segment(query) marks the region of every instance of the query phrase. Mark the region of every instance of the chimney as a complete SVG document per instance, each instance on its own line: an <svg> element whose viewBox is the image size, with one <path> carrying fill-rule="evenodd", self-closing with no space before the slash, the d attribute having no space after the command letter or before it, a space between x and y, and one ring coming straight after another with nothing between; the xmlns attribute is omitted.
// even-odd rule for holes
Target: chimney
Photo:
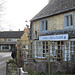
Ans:
<svg viewBox="0 0 75 75"><path fill-rule="evenodd" d="M27 32L27 29L25 28L24 27L24 32L28 33Z"/></svg>
<svg viewBox="0 0 75 75"><path fill-rule="evenodd" d="M48 0L48 4L50 1L52 0Z"/></svg>
<svg viewBox="0 0 75 75"><path fill-rule="evenodd" d="M20 31L20 29L17 30Z"/></svg>

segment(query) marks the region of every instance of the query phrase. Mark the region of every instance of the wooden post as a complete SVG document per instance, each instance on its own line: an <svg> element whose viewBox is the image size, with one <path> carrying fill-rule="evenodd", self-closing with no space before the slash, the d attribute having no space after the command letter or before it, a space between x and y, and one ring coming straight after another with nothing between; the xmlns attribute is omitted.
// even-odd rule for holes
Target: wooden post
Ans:
<svg viewBox="0 0 75 75"><path fill-rule="evenodd" d="M20 67L19 64L19 59L20 53L19 55L20 51L19 53L20 49L19 47L20 45L20 40L18 40L17 43L17 63L18 69Z"/></svg>
<svg viewBox="0 0 75 75"><path fill-rule="evenodd" d="M69 52L68 53L69 47L69 42L68 40L67 49L67 74L68 72L68 64Z"/></svg>
<svg viewBox="0 0 75 75"><path fill-rule="evenodd" d="M48 41L48 49L49 53L48 60L48 71L49 75L50 75L50 41Z"/></svg>
<svg viewBox="0 0 75 75"><path fill-rule="evenodd" d="M20 68L18 68L18 75L20 75Z"/></svg>
<svg viewBox="0 0 75 75"><path fill-rule="evenodd" d="M8 75L8 62L6 62L6 75Z"/></svg>

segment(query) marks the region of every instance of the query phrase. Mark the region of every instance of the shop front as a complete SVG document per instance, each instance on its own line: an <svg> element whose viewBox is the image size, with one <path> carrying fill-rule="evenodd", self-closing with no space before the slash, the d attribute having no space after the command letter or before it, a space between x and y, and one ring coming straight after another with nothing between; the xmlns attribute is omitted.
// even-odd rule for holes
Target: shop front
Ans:
<svg viewBox="0 0 75 75"><path fill-rule="evenodd" d="M69 35L67 34L61 34L59 35L51 35L43 36L39 36L39 40L44 42L42 44L42 48L43 52L42 50L43 54L43 57L46 57L46 54L49 53L48 49L49 51L50 49L50 54L51 60L49 61L57 61L55 60L60 61L61 60L65 61L70 60L68 61L73 60L75 59L73 58L75 53L74 46L75 48L75 41L71 39L69 39Z"/></svg>
<svg viewBox="0 0 75 75"><path fill-rule="evenodd" d="M56 72L60 72L58 71L63 72L72 72L74 70L75 66L74 67L75 63L74 65L75 61L75 42L74 38L69 38L72 37L68 34L57 34L55 35L44 35L46 36L42 35L44 36L39 36L39 41L43 41L41 43L43 44L39 45L43 47L41 47L41 51L40 49L37 50L40 50L41 54L42 52L42 56L40 57L49 59L50 63L49 67L50 65L50 70L51 68L53 73Z"/></svg>

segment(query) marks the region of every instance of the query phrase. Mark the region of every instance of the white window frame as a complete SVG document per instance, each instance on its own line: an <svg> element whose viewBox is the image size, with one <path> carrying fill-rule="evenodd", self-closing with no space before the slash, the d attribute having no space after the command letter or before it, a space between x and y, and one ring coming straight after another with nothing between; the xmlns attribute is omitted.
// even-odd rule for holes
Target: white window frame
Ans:
<svg viewBox="0 0 75 75"><path fill-rule="evenodd" d="M42 42L41 41L35 41L35 58L43 58L43 51L42 51L43 49L42 49ZM39 51L40 51L41 54L40 54L40 56L39 56ZM38 47L37 47L37 44L38 44ZM39 48L37 49L37 48ZM37 50L39 50L37 51ZM38 54L38 56L37 55ZM38 52L38 53L37 53Z"/></svg>
<svg viewBox="0 0 75 75"><path fill-rule="evenodd" d="M70 14L65 14L64 17L64 28L73 28L73 13L68 13ZM72 16L72 26L71 23L71 17L69 16ZM68 21L67 19L68 16ZM67 25L67 23L68 23L68 24Z"/></svg>
<svg viewBox="0 0 75 75"><path fill-rule="evenodd" d="M48 47L48 43L47 45L48 41L43 41L42 44L43 47L44 45L44 49L42 46L42 58L47 58L47 57L49 53L47 51L49 50L45 47ZM44 43L44 44L43 45L43 43ZM43 51L44 51L44 52L43 53ZM44 57L44 55L45 55L45 56Z"/></svg>
<svg viewBox="0 0 75 75"><path fill-rule="evenodd" d="M48 31L48 19L45 19L41 20L41 25L40 23L41 27L40 28L42 32L44 32ZM47 21L47 25L46 23ZM47 26L47 27L46 28L46 26Z"/></svg>

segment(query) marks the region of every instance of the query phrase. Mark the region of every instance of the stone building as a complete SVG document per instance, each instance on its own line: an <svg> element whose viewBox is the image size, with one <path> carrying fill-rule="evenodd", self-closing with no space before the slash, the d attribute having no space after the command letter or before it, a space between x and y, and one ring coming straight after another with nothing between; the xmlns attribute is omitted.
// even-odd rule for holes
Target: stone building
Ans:
<svg viewBox="0 0 75 75"><path fill-rule="evenodd" d="M24 40L25 36L24 37L25 33L24 31L2 31L4 32L0 32L0 52L3 52L10 51L14 50L16 43L17 45L17 40L22 39Z"/></svg>
<svg viewBox="0 0 75 75"><path fill-rule="evenodd" d="M74 50L75 46L75 0L49 0L50 2L37 14L31 19L31 26L30 24L31 32L31 39L33 40L46 41L50 41L50 56L54 57L55 58L55 57L59 57L63 58L61 63L61 61L60 60L62 59L57 59L57 58L55 59L51 58L53 59L50 59L51 62L55 61L54 64L56 66L53 71L50 72L55 72L59 71L63 72L70 71L72 72L73 71L75 67L74 66L75 65L74 62L72 66L72 64L73 63L69 62L68 65L63 61L67 61L68 59L68 61L74 60L75 63L75 48ZM44 47L43 49L41 48L43 50L39 51L43 54L42 55L41 57L43 58L45 57L48 52L49 54L48 50L44 50ZM37 57L36 54L37 51L35 49L35 57ZM65 65L67 67L61 67ZM43 44L41 45L44 45L44 41ZM39 56L38 59L40 56L39 54ZM64 63L66 64L61 64ZM68 48L67 46L68 44ZM59 65L56 65L57 64ZM52 70L52 67L51 68ZM71 67L73 68L70 68Z"/></svg>

